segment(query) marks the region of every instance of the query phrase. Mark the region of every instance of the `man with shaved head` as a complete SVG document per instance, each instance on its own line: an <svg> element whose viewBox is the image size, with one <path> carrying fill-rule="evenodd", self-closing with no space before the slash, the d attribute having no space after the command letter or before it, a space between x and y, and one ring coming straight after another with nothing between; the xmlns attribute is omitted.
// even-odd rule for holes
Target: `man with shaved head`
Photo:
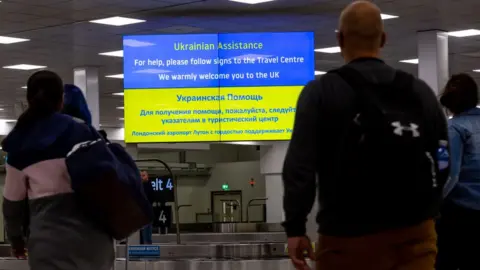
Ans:
<svg viewBox="0 0 480 270"><path fill-rule="evenodd" d="M443 186L448 176L449 167L447 126L445 116L432 90L422 81L411 75L388 66L380 58L380 50L385 44L386 38L379 8L371 2L357 1L351 4L341 13L337 37L345 63L343 67L331 71L317 80L310 82L303 90L298 101L294 129L285 160L283 172L285 221L284 225L288 238L288 252L296 269L309 269L304 254L317 261L317 270L433 270L437 251L434 221L438 213ZM306 236L306 219L313 206L317 185L320 211L317 216L319 239L315 256L312 251L310 239Z"/></svg>

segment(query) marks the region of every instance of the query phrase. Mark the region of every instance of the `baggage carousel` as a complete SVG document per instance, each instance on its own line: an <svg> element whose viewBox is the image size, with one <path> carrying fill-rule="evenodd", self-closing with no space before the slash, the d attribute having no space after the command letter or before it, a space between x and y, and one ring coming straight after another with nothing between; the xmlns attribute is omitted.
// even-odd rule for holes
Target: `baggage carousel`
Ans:
<svg viewBox="0 0 480 270"><path fill-rule="evenodd" d="M159 244L160 248L160 260L179 259L260 259L286 258L285 243L215 243L211 244L205 243L196 243L194 244L183 244L179 245L175 244ZM10 245L0 245L0 257L10 257ZM117 245L117 258L125 258L125 245Z"/></svg>
<svg viewBox="0 0 480 270"><path fill-rule="evenodd" d="M254 233L193 233L181 235L181 244L177 244L177 238L175 234L165 235L154 234L153 239L154 245L159 246L160 250L160 256L153 259L130 261L128 265L128 270L213 270L290 270L294 269L287 257L286 246L286 238L284 233L274 232L266 232ZM10 257L10 245L0 245L0 270L29 270L26 260L18 260ZM125 270L126 245L117 245L117 253L116 270Z"/></svg>
<svg viewBox="0 0 480 270"><path fill-rule="evenodd" d="M288 259L262 260L216 260L190 259L188 260L141 261L131 261L128 265L128 270L213 270L211 269L220 270L294 270L294 268ZM0 270L30 270L28 266L27 261L5 258L0 260ZM125 261L117 260L116 265L116 270L125 270Z"/></svg>

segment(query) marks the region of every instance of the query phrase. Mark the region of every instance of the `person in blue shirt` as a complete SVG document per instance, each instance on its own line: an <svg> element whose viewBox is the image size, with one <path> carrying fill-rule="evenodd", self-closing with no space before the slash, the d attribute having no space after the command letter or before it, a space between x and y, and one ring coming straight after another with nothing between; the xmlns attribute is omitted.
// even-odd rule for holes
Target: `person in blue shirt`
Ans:
<svg viewBox="0 0 480 270"><path fill-rule="evenodd" d="M438 253L436 270L480 269L480 260L478 256L480 252L480 210L480 108L477 108L478 100L478 87L474 79L467 74L460 74L451 76L440 99L441 104L446 107L452 116L449 121L450 167L450 177L444 188L444 202L440 217L437 223L439 253Z"/></svg>

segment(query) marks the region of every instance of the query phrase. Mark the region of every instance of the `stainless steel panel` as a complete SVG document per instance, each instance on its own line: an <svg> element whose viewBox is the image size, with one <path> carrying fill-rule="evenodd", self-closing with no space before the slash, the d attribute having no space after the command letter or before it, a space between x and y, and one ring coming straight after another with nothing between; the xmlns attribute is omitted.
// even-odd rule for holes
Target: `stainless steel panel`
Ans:
<svg viewBox="0 0 480 270"><path fill-rule="evenodd" d="M240 243L234 244L230 243L217 243L215 244L184 244L180 245L174 244L166 244L160 245L161 259L199 258L232 259L248 259L271 258L286 257L285 247L285 243ZM0 257L11 257L9 245L0 245ZM117 245L117 258L125 258L125 245Z"/></svg>
<svg viewBox="0 0 480 270"><path fill-rule="evenodd" d="M279 258L286 257L285 244L281 243L264 243L262 244L254 243L248 244L198 244L178 245L174 244L168 245L160 245L160 253L161 259L190 259L195 258L212 259L210 258L219 259L249 259L272 258ZM123 245L117 247L117 258L125 258L125 248Z"/></svg>
<svg viewBox="0 0 480 270"><path fill-rule="evenodd" d="M230 260L226 261L208 260L185 260L183 261L159 261L148 264L146 270L213 270L211 269L220 270L294 270L294 268L289 260Z"/></svg>
<svg viewBox="0 0 480 270"><path fill-rule="evenodd" d="M6 258L8 259L1 258L0 261L0 269L3 270L30 270L28 263L26 260L21 260L13 259ZM153 266L154 262L150 262L141 261L137 262L129 262L129 270L138 270L153 269ZM125 268L125 261L118 260L116 263L116 269L119 270L124 270ZM147 266L148 263L151 266Z"/></svg>
<svg viewBox="0 0 480 270"><path fill-rule="evenodd" d="M0 258L0 269L3 270L29 270L28 263L26 260L20 260L12 258Z"/></svg>
<svg viewBox="0 0 480 270"><path fill-rule="evenodd" d="M5 244L1 244L3 245L0 245L0 257L11 257L11 249L10 245Z"/></svg>
<svg viewBox="0 0 480 270"><path fill-rule="evenodd" d="M141 261L130 261L128 265L128 270L143 270L147 269L147 264L153 265L153 262ZM115 269L118 270L124 270L125 268L125 260L117 260L116 262Z"/></svg>
<svg viewBox="0 0 480 270"><path fill-rule="evenodd" d="M281 260L225 260L221 261L217 260L199 260L193 259L191 260L163 261L149 261L129 262L129 270L213 270L211 269L220 270L294 270L294 268L289 260L285 259ZM30 270L26 260L0 259L0 270ZM125 269L125 261L117 261L116 268L119 270Z"/></svg>
<svg viewBox="0 0 480 270"><path fill-rule="evenodd" d="M286 243L287 239L285 233L281 232L269 232L265 233L226 233L222 234L216 233L203 233L181 234L181 242L185 244L186 243L225 243L232 242L230 243L257 242L277 242ZM176 243L176 235L172 234L165 235L153 234L153 243Z"/></svg>
<svg viewBox="0 0 480 270"><path fill-rule="evenodd" d="M241 232L245 233L250 232L284 232L283 228L280 224L274 223L270 224L266 223L213 223L213 228L214 232L221 233L237 233Z"/></svg>

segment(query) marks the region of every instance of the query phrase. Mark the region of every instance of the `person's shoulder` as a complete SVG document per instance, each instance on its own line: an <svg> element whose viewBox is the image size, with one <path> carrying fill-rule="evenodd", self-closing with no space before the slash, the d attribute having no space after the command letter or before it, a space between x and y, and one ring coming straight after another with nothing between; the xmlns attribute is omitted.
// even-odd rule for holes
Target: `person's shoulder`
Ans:
<svg viewBox="0 0 480 270"><path fill-rule="evenodd" d="M341 77L333 72L327 72L327 73L309 82L304 88L304 92L312 94L316 96L325 96L339 88L346 87L347 85L343 85Z"/></svg>
<svg viewBox="0 0 480 270"><path fill-rule="evenodd" d="M85 123L77 121L77 120L70 116L66 115L62 115L63 121L69 122L68 123L68 128L67 132L68 136L66 136L67 140L70 144L71 143L75 144L79 142L91 140L95 139L100 136L98 134L93 127Z"/></svg>

